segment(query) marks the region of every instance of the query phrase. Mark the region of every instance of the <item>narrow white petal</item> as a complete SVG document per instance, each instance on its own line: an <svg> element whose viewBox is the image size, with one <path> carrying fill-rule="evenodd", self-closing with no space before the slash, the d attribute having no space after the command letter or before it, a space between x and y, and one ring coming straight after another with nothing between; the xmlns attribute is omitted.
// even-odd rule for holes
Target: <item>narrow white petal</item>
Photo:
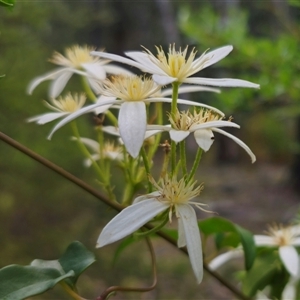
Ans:
<svg viewBox="0 0 300 300"><path fill-rule="evenodd" d="M147 122L146 117L146 108L144 102L138 101L140 102L124 102L121 106L118 119L119 127L120 134L127 150L132 157L136 158L138 155L143 143L146 131Z"/></svg>
<svg viewBox="0 0 300 300"><path fill-rule="evenodd" d="M100 152L99 151L99 147L100 147L98 142L94 140L87 138L82 137L81 136L80 141L91 150L96 153ZM75 137L70 138L75 141L77 140L79 140Z"/></svg>
<svg viewBox="0 0 300 300"><path fill-rule="evenodd" d="M144 65L141 64L137 62L118 55L108 53L104 52L92 51L90 54L94 56L98 56L103 58L107 58L107 59L122 63L135 67L142 70L144 69Z"/></svg>
<svg viewBox="0 0 300 300"><path fill-rule="evenodd" d="M300 246L300 237L296 237L298 238L294 238L292 244L294 246Z"/></svg>
<svg viewBox="0 0 300 300"><path fill-rule="evenodd" d="M104 80L106 78L106 74L105 70L101 64L97 63L84 63L86 64L82 64L82 67L90 74L94 77L100 80Z"/></svg>
<svg viewBox="0 0 300 300"><path fill-rule="evenodd" d="M224 78L220 79L206 78L195 77L191 77L184 80L184 83L213 86L226 87L239 87L256 88L260 88L260 85L244 80L236 79Z"/></svg>
<svg viewBox="0 0 300 300"><path fill-rule="evenodd" d="M86 113L93 111L98 107L103 105L120 103L122 101L118 100L106 100L108 101L103 101L100 103L98 103L84 107L77 111L69 115L61 121L53 128L48 137L48 139L51 139L52 135L60 128L69 122Z"/></svg>
<svg viewBox="0 0 300 300"><path fill-rule="evenodd" d="M112 135L120 137L119 128L114 126L108 125L110 126L103 126L102 128L103 132L105 132Z"/></svg>
<svg viewBox="0 0 300 300"><path fill-rule="evenodd" d="M129 75L134 75L134 73L124 68L110 64L108 65L104 65L103 67L107 73L116 75L120 74Z"/></svg>
<svg viewBox="0 0 300 300"><path fill-rule="evenodd" d="M62 117L68 114L69 113L61 112L55 112L51 113L48 113L40 115L33 117L27 119L27 122L35 122L40 125L42 125L57 119Z"/></svg>
<svg viewBox="0 0 300 300"><path fill-rule="evenodd" d="M218 121L210 121L200 124L196 125L192 125L190 128L191 133L192 132L201 129L213 128L224 127L230 127L239 128L241 127L237 124L233 122L220 120Z"/></svg>
<svg viewBox="0 0 300 300"><path fill-rule="evenodd" d="M62 92L66 85L69 80L73 74L75 72L65 70L62 74L53 80L50 86L49 91L49 95L51 98L55 98L60 95L61 91Z"/></svg>
<svg viewBox="0 0 300 300"><path fill-rule="evenodd" d="M261 235L254 235L253 238L254 236L254 241L257 246L276 246L277 244L274 239L275 238L269 237L271 236Z"/></svg>
<svg viewBox="0 0 300 300"><path fill-rule="evenodd" d="M131 51L129 52L125 52L125 54L129 57L133 59L139 63L144 66L144 67L143 71L154 74L165 75L166 75L165 72L154 63L153 63L148 54L140 51Z"/></svg>
<svg viewBox="0 0 300 300"><path fill-rule="evenodd" d="M217 113L221 116L224 116L225 114L223 112L216 108L205 104L193 101L186 100L182 99L177 99L177 103L180 104L190 105L194 106L203 107L216 112ZM149 98L144 101L147 102L160 102L171 103L172 101L172 99L170 98L166 98L159 97L155 98Z"/></svg>
<svg viewBox="0 0 300 300"><path fill-rule="evenodd" d="M178 237L177 244L178 248L181 248L186 246L186 241L184 229L183 225L182 218L178 218Z"/></svg>
<svg viewBox="0 0 300 300"><path fill-rule="evenodd" d="M103 101L111 101L116 100L116 97L109 97L102 95L101 96L97 98L96 103L102 105L98 107L95 110L95 114L97 115L103 113L109 109L113 104L103 105L102 104Z"/></svg>
<svg viewBox="0 0 300 300"><path fill-rule="evenodd" d="M233 49L233 48L230 44L229 46L225 46L209 52L204 55L198 59L193 62L193 65L197 65L200 61L205 63L203 63L201 64L203 69L221 60L229 54Z"/></svg>
<svg viewBox="0 0 300 300"><path fill-rule="evenodd" d="M189 85L184 85L179 87L178 94L188 93L193 92L198 92L205 91L218 93L222 92L220 90L215 88L206 87L194 85L187 86ZM172 95L173 91L172 88L167 88L169 89L164 89L161 93L162 96L168 96Z"/></svg>
<svg viewBox="0 0 300 300"><path fill-rule="evenodd" d="M190 133L189 131L177 130L172 129L169 131L170 137L173 141L177 143L180 142L186 138Z"/></svg>
<svg viewBox="0 0 300 300"><path fill-rule="evenodd" d="M147 139L153 136L162 132L162 130L148 130L150 131L146 131L144 139L146 140Z"/></svg>
<svg viewBox="0 0 300 300"><path fill-rule="evenodd" d="M197 144L198 144L200 148L204 150L205 152L209 150L214 141L214 136L211 130L207 129L200 129L202 130L197 130L194 132L194 136Z"/></svg>
<svg viewBox="0 0 300 300"><path fill-rule="evenodd" d="M168 205L164 204L159 201L155 199L150 199L143 201L139 202L128 207L123 210L108 223L102 231L97 241L96 247L101 247L114 242L123 238L129 235L138 229L149 221L155 216L168 208Z"/></svg>
<svg viewBox="0 0 300 300"><path fill-rule="evenodd" d="M86 159L84 159L83 164L85 167L90 167L92 164L92 160L88 158ZM100 159L100 155L98 154L92 154L91 156L94 162L95 161Z"/></svg>
<svg viewBox="0 0 300 300"><path fill-rule="evenodd" d="M251 162L254 163L256 160L256 158L254 154L246 144L236 137L220 129L216 128L212 128L213 131L218 132L232 139L233 140L246 151L251 158Z"/></svg>
<svg viewBox="0 0 300 300"><path fill-rule="evenodd" d="M285 300L297 300L296 295L297 297L297 290L296 288L297 282L298 281L293 278L289 280L284 289L282 293L282 299Z"/></svg>
<svg viewBox="0 0 300 300"><path fill-rule="evenodd" d="M66 68L59 68L47 73L46 74L35 78L30 82L28 86L27 91L28 94L32 94L33 90L41 83L44 81L48 80L52 80L54 79L62 73L65 72Z"/></svg>
<svg viewBox="0 0 300 300"><path fill-rule="evenodd" d="M292 226L291 229L293 235L300 235L300 225L294 225L296 226Z"/></svg>
<svg viewBox="0 0 300 300"><path fill-rule="evenodd" d="M157 84L162 86L167 85L173 82L177 81L177 78L171 77L167 75L162 75L154 74L152 77L152 78Z"/></svg>
<svg viewBox="0 0 300 300"><path fill-rule="evenodd" d="M209 268L212 270L216 270L229 261L235 258L241 258L243 255L243 251L240 249L235 249L221 254L216 257L212 260L211 260L209 264Z"/></svg>
<svg viewBox="0 0 300 300"><path fill-rule="evenodd" d="M293 246L283 246L279 248L279 254L282 261L285 267L289 273L293 276L299 276L299 258L298 254L296 250Z"/></svg>
<svg viewBox="0 0 300 300"><path fill-rule="evenodd" d="M150 198L155 198L161 195L161 193L157 191L153 192L152 193L140 196L138 196L138 197L134 199L133 204L139 202L146 200Z"/></svg>
<svg viewBox="0 0 300 300"><path fill-rule="evenodd" d="M151 131L154 130L166 131L170 131L172 129L170 124L166 125L158 125L152 124L154 125L147 125L147 130Z"/></svg>
<svg viewBox="0 0 300 300"><path fill-rule="evenodd" d="M178 212L182 222L183 231L184 231L187 248L192 268L199 284L202 280L203 276L203 263L202 250L200 234L197 222L196 214L193 208L189 205L178 205Z"/></svg>

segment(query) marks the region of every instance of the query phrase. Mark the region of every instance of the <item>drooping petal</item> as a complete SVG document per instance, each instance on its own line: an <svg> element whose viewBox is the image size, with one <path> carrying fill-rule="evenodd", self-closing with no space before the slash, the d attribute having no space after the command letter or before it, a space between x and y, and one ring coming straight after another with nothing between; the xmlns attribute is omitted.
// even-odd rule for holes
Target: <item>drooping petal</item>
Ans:
<svg viewBox="0 0 300 300"><path fill-rule="evenodd" d="M230 45L228 46L224 46L215 50L209 52L200 57L193 62L193 67L198 70L198 66L202 68L200 69L203 69L221 60L225 57L232 51L233 47Z"/></svg>
<svg viewBox="0 0 300 300"><path fill-rule="evenodd" d="M274 240L274 238L269 236L263 235L254 235L254 240L256 245L259 246L275 246L279 244Z"/></svg>
<svg viewBox="0 0 300 300"><path fill-rule="evenodd" d="M86 63L82 64L82 66L86 71L94 77L100 80L104 80L106 78L106 74L105 70L101 64L97 63Z"/></svg>
<svg viewBox="0 0 300 300"><path fill-rule="evenodd" d="M178 213L180 218L181 218L183 230L184 231L187 248L191 264L198 283L202 282L203 274L203 263L202 250L200 234L197 222L196 214L193 208L189 205L182 204L184 205L178 205Z"/></svg>
<svg viewBox="0 0 300 300"><path fill-rule="evenodd" d="M177 244L178 248L181 248L186 246L186 241L184 229L182 219L180 218L178 218L178 237Z"/></svg>
<svg viewBox="0 0 300 300"><path fill-rule="evenodd" d="M49 95L51 98L55 98L60 95L61 91L62 92L66 85L69 80L73 74L75 72L71 71L65 70L62 74L53 80L50 86L49 91Z"/></svg>
<svg viewBox="0 0 300 300"><path fill-rule="evenodd" d="M69 113L63 112L54 112L52 113L48 113L32 117L27 119L27 122L35 122L40 125L43 125L47 123L62 117L68 114Z"/></svg>
<svg viewBox="0 0 300 300"><path fill-rule="evenodd" d="M84 107L77 111L69 115L61 121L53 128L48 137L48 139L51 139L52 135L60 128L69 122L86 113L93 111L98 107L102 106L103 105L120 103L122 101L118 100L107 100L105 101L100 102L102 103L98 103Z"/></svg>
<svg viewBox="0 0 300 300"><path fill-rule="evenodd" d="M41 83L44 81L49 80L53 80L53 79L58 77L61 73L65 72L65 69L67 68L59 68L47 73L46 74L35 78L30 82L28 86L27 91L28 94L32 94L33 90Z"/></svg>
<svg viewBox="0 0 300 300"><path fill-rule="evenodd" d="M103 67L108 74L112 74L116 75L120 74L129 75L134 75L134 73L124 68L110 64L106 65L103 66Z"/></svg>
<svg viewBox="0 0 300 300"><path fill-rule="evenodd" d="M279 247L279 254L282 261L285 267L289 273L293 276L299 276L299 256L296 250L293 246L281 246L283 247Z"/></svg>
<svg viewBox="0 0 300 300"><path fill-rule="evenodd" d="M145 103L140 101L138 102L131 101L133 102L124 102L121 106L118 119L119 127L120 134L126 148L130 155L135 158L137 157L144 141L147 123L146 116L146 110Z"/></svg>
<svg viewBox="0 0 300 300"><path fill-rule="evenodd" d="M256 158L254 154L246 144L236 137L218 128L212 128L213 131L218 132L232 139L233 140L246 151L251 158L251 162L254 163L256 160Z"/></svg>
<svg viewBox="0 0 300 300"><path fill-rule="evenodd" d="M214 137L213 132L209 129L203 129L199 130L196 130L194 133L195 140L199 147L205 151L205 152L209 150L214 141Z"/></svg>
<svg viewBox="0 0 300 300"><path fill-rule="evenodd" d="M180 142L186 138L190 133L189 131L177 130L172 129L169 131L170 137L173 141L177 143Z"/></svg>
<svg viewBox="0 0 300 300"><path fill-rule="evenodd" d="M106 225L102 231L97 241L96 247L101 247L114 242L123 238L129 235L141 227L153 218L153 217L167 209L168 205L162 203L155 199L150 199L136 203L128 207L123 210Z"/></svg>
<svg viewBox="0 0 300 300"><path fill-rule="evenodd" d="M215 86L224 87L238 87L257 88L257 90L260 86L261 85L257 84L244 80L236 79L225 78L219 79L207 78L193 77L189 77L191 78L186 78L183 82L185 83L201 85Z"/></svg>
<svg viewBox="0 0 300 300"><path fill-rule="evenodd" d="M212 260L211 260L209 264L209 268L212 270L216 270L226 263L232 259L237 258L241 258L243 255L243 251L240 249L235 249L221 254L216 257Z"/></svg>

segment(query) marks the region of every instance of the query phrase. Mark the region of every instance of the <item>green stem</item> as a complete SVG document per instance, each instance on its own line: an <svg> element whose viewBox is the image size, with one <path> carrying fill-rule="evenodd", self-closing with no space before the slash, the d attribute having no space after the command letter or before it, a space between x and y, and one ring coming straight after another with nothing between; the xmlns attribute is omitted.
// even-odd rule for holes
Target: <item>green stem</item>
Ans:
<svg viewBox="0 0 300 300"><path fill-rule="evenodd" d="M171 113L171 115L175 115L177 107L178 92L179 86L180 85L179 82L174 82L172 85L173 89L172 94Z"/></svg>
<svg viewBox="0 0 300 300"><path fill-rule="evenodd" d="M195 159L191 170L189 175L187 179L187 183L188 182L193 179L194 176L198 167L202 156L203 150L199 147L197 151Z"/></svg>
<svg viewBox="0 0 300 300"><path fill-rule="evenodd" d="M141 154L143 159L144 165L146 172L148 184L148 193L151 193L152 191L152 185L149 179L150 173L150 167L148 158L144 147L142 147L141 150Z"/></svg>
<svg viewBox="0 0 300 300"><path fill-rule="evenodd" d="M180 149L180 157L182 169L183 176L184 178L187 174L186 156L185 147L185 142L184 140L179 143Z"/></svg>
<svg viewBox="0 0 300 300"><path fill-rule="evenodd" d="M176 165L176 146L177 146L175 142L173 141L171 141L171 172L172 176L175 171Z"/></svg>
<svg viewBox="0 0 300 300"><path fill-rule="evenodd" d="M97 98L96 96L91 89L86 78L87 77L81 76L81 79L82 85L87 96L91 101L96 102Z"/></svg>

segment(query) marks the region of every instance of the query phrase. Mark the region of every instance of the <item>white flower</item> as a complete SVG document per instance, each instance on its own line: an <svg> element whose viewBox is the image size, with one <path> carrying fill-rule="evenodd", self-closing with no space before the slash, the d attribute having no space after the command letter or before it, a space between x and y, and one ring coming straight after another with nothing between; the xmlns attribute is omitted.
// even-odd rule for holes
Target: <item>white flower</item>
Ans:
<svg viewBox="0 0 300 300"><path fill-rule="evenodd" d="M89 148L93 153L91 155L92 159L95 161L100 159L121 160L123 159L122 149L114 144L113 142L105 142L101 149L99 144L97 141L87 138L85 138L81 137L80 140L83 144ZM84 165L88 167L90 167L92 163L91 159L85 159L84 161ZM72 140L77 140L77 138L72 136Z"/></svg>
<svg viewBox="0 0 300 300"><path fill-rule="evenodd" d="M295 247L300 247L300 225L283 227L274 225L274 226L269 228L268 235L254 235L254 239L256 246L261 247L271 247L278 248L279 252L279 256L284 266L291 276L295 278L300 278L300 262L298 253ZM239 248L222 254L218 256L211 261L209 265L212 269L216 269L231 259L238 256L242 254L241 248L240 250Z"/></svg>
<svg viewBox="0 0 300 300"><path fill-rule="evenodd" d="M108 80L104 81L102 93L103 99L95 104L85 107L71 115L68 116L55 126L49 136L50 139L55 131L70 121L85 113L93 111L101 107L105 110L114 105L120 105L118 121L120 135L129 154L134 158L138 156L145 137L147 123L146 108L146 103L157 102L164 102L171 103L173 99L169 98L160 97L160 87L155 84L153 80L137 76L118 76ZM187 100L178 99L177 103L182 104L205 107L215 111L223 116L223 113L217 109L207 105Z"/></svg>
<svg viewBox="0 0 300 300"><path fill-rule="evenodd" d="M204 204L189 201L199 195L202 189L202 185L195 187L196 182L185 183L185 179L178 180L174 177L170 179L167 175L158 185L152 178L151 181L157 190L147 195L137 197L132 205L126 208L110 221L101 232L97 242L97 247L101 247L121 239L129 235L137 230L157 215L168 210L169 219L171 223L173 212L178 220L178 247L187 247L188 252L193 271L199 284L202 280L203 274L203 266L201 240L195 211L191 206L191 204L201 209Z"/></svg>
<svg viewBox="0 0 300 300"><path fill-rule="evenodd" d="M71 114L79 110L84 104L86 100L86 96L83 94L77 94L71 95L73 94L69 93L64 97L60 97L56 100L57 99L51 99L51 104L50 104L46 101L45 100L45 105L49 108L56 112L53 112L47 113L32 117L26 120L29 122L35 122L40 125L41 125L45 124L54 120Z"/></svg>
<svg viewBox="0 0 300 300"><path fill-rule="evenodd" d="M75 45L65 50L65 56L57 52L55 52L49 61L61 67L54 70L44 75L34 78L30 83L28 87L28 92L30 95L38 85L44 81L48 80L52 80L49 92L49 96L52 98L56 98L62 91L73 74L76 74L86 76L89 83L92 89L96 89L98 80L104 80L106 77L106 73L115 74L128 74L132 73L118 66L109 65L109 60L96 58L90 55L90 53L94 48L86 46L81 46Z"/></svg>
<svg viewBox="0 0 300 300"><path fill-rule="evenodd" d="M181 113L177 110L175 115L170 115L169 119L171 123L170 125L147 125L147 131L155 130L168 131L171 139L177 143L185 139L190 133L194 133L194 137L197 144L205 151L209 150L214 140L214 136L213 132L217 132L222 134L232 139L248 153L251 158L252 163L255 162L256 158L254 154L246 144L239 139L232 135L218 128L219 127L232 127L239 128L239 125L230 121L226 121L222 120L224 115L220 115L212 111L205 109L200 109L200 112L194 109L193 113L189 112L181 112Z"/></svg>
<svg viewBox="0 0 300 300"><path fill-rule="evenodd" d="M222 78L224 79L216 79L196 77L190 77L205 68L217 62L227 56L232 51L233 47L231 46L225 46L207 53L202 54L199 58L195 59L196 52L193 48L191 52L188 56L188 46L183 50L176 51L174 44L169 46L169 51L167 55L164 52L161 47L156 47L157 51L157 56L153 55L146 47L144 52L138 51L128 52L124 53L131 59L108 53L95 51L91 52L92 55L97 56L130 65L148 73L153 74L153 79L157 84L164 85L174 82L211 86L238 87L242 87L259 88L259 85L243 80Z"/></svg>

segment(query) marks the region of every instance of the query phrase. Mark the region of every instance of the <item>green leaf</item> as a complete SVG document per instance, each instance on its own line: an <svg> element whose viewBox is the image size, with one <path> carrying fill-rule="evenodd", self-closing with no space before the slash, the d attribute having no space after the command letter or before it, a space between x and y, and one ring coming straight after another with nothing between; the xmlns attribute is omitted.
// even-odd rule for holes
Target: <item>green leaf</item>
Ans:
<svg viewBox="0 0 300 300"><path fill-rule="evenodd" d="M70 271L66 274L62 275L58 270L51 268L44 268L32 266L27 266L11 265L6 267L5 267L0 270L0 299L7 300L19 300L42 293L49 289L54 287L57 283L67 278L74 276L74 272Z"/></svg>
<svg viewBox="0 0 300 300"><path fill-rule="evenodd" d="M245 267L248 271L253 265L256 253L256 248L253 237L252 233L245 229L237 225L226 219L218 217L213 217L198 222L199 230L205 235L216 235L216 244L218 248L229 246L233 247L237 247L240 243L243 247L245 258Z"/></svg>
<svg viewBox="0 0 300 300"><path fill-rule="evenodd" d="M60 272L61 276L62 275L71 271L74 271L74 276L66 281L72 287L74 287L78 278L83 271L91 265L95 261L95 257L93 253L87 250L84 245L77 241L70 244L67 248L64 254L57 260L45 260L37 259L32 262L31 265L42 268L53 268Z"/></svg>

